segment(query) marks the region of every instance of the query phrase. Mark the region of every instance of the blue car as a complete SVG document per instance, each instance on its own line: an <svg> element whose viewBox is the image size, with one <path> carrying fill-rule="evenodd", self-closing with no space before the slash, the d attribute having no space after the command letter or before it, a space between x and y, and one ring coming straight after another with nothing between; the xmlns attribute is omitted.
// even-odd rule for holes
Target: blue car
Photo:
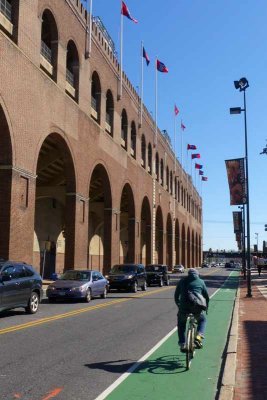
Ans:
<svg viewBox="0 0 267 400"><path fill-rule="evenodd" d="M42 280L39 274L35 271L31 265L25 263L9 261L2 261L0 263L0 311L21 307L25 308L26 312L33 314L37 312L43 294L42 285Z"/></svg>
<svg viewBox="0 0 267 400"><path fill-rule="evenodd" d="M53 302L58 299L81 299L89 303L91 299L96 296L101 296L102 298L106 298L108 290L108 286L109 282L99 271L89 270L69 270L62 274L58 280L49 285L46 292L49 302Z"/></svg>

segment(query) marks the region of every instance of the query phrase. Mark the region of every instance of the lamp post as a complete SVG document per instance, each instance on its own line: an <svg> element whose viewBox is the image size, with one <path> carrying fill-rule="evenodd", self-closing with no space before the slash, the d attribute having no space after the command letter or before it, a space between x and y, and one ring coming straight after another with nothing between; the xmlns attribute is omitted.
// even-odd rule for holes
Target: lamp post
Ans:
<svg viewBox="0 0 267 400"><path fill-rule="evenodd" d="M247 230L247 297L252 297L251 282L251 271L250 248L250 224L249 201L249 187L248 164L248 157L247 134L247 130L246 107L246 90L249 86L248 80L244 77L237 81L234 81L234 85L237 90L238 88L240 92L243 92L243 99L244 103L243 108L239 107L230 108L230 114L239 114L244 111L244 116L245 138L245 157L246 163L245 167L246 177L246 191L247 189L246 198Z"/></svg>
<svg viewBox="0 0 267 400"><path fill-rule="evenodd" d="M245 280L246 278L246 244L245 237L246 239L245 230L245 210L244 206L238 206L242 213L242 264L243 276Z"/></svg>

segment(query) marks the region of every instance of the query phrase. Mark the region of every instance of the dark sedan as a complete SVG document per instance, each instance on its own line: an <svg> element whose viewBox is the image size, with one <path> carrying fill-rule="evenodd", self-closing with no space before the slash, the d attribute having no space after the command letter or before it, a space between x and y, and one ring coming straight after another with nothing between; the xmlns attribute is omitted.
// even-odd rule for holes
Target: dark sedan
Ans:
<svg viewBox="0 0 267 400"><path fill-rule="evenodd" d="M42 280L39 274L34 270L32 266L25 263L22 263L10 261L0 261L0 311L21 307L25 308L26 312L33 314L37 312L43 294L42 287Z"/></svg>
<svg viewBox="0 0 267 400"><path fill-rule="evenodd" d="M117 265L114 265L107 277L109 281L109 285L110 289L115 289L119 290L122 289L134 292L137 292L139 286L144 292L147 288L146 277L147 277L144 265L142 264L121 264Z"/></svg>
<svg viewBox="0 0 267 400"><path fill-rule="evenodd" d="M88 302L95 296L101 296L102 298L106 298L108 289L108 282L106 278L98 271L90 270L69 270L60 276L60 279L54 282L48 286L47 291L47 296L49 301L52 302L58 299L82 299Z"/></svg>
<svg viewBox="0 0 267 400"><path fill-rule="evenodd" d="M152 285L154 284L160 286L161 288L164 284L168 286L169 284L169 280L168 269L167 265L157 264L146 265L147 278L147 282L148 286Z"/></svg>

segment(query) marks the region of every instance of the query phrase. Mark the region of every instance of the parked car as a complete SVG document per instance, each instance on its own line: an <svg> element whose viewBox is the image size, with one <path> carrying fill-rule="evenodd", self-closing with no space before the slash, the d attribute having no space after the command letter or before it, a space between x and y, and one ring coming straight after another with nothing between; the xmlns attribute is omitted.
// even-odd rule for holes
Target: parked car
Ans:
<svg viewBox="0 0 267 400"><path fill-rule="evenodd" d="M202 263L201 268L210 268L211 267L210 264L206 263Z"/></svg>
<svg viewBox="0 0 267 400"><path fill-rule="evenodd" d="M174 265L173 270L173 272L184 273L185 270L183 265Z"/></svg>
<svg viewBox="0 0 267 400"><path fill-rule="evenodd" d="M118 290L122 289L134 292L137 292L138 288L141 288L144 292L147 288L147 281L146 283L147 275L143 264L117 264L119 265L114 265L107 277L109 281L109 288Z"/></svg>
<svg viewBox="0 0 267 400"><path fill-rule="evenodd" d="M53 302L58 299L82 299L87 302L90 302L91 299L96 296L101 296L102 298L106 298L108 290L108 281L99 271L89 270L69 270L62 274L59 279L54 282L48 286L47 291L47 295L49 302Z"/></svg>
<svg viewBox="0 0 267 400"><path fill-rule="evenodd" d="M155 284L161 287L165 284L167 286L169 286L170 278L168 273L168 269L167 265L159 264L150 264L145 267L145 268L147 275L147 285L149 286L153 284Z"/></svg>
<svg viewBox="0 0 267 400"><path fill-rule="evenodd" d="M2 261L0 263L0 311L21 307L25 308L26 312L33 314L37 312L43 294L41 277L34 269L31 265L25 263L9 261Z"/></svg>
<svg viewBox="0 0 267 400"><path fill-rule="evenodd" d="M212 264L211 262L211 267L218 267L218 264L214 262Z"/></svg>
<svg viewBox="0 0 267 400"><path fill-rule="evenodd" d="M232 264L228 262L225 263L225 268L232 268Z"/></svg>

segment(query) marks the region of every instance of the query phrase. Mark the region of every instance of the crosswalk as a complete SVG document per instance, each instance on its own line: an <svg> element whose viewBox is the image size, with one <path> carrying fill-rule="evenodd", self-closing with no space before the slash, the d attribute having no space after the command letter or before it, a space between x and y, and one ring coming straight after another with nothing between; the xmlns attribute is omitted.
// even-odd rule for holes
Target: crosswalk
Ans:
<svg viewBox="0 0 267 400"><path fill-rule="evenodd" d="M267 274L266 270L263 270L262 274L261 272L261 276L258 276L258 272L255 270L251 270L252 280L263 296L267 299Z"/></svg>

